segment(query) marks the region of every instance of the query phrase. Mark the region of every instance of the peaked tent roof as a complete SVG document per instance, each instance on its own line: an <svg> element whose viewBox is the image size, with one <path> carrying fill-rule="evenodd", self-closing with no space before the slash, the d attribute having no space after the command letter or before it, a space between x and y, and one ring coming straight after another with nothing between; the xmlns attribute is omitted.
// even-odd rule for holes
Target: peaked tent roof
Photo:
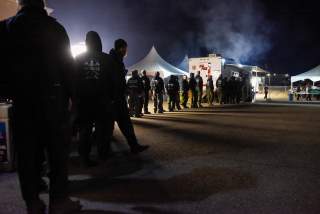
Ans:
<svg viewBox="0 0 320 214"><path fill-rule="evenodd" d="M0 20L6 19L10 17L15 15L17 12L18 7L16 1L17 0L0 0ZM46 7L47 12L50 14L53 12L53 9L49 8Z"/></svg>
<svg viewBox="0 0 320 214"><path fill-rule="evenodd" d="M308 71L298 75L294 76L291 77L291 82L294 83L292 82L302 81L306 79L309 79L313 81L314 82L320 81L320 65Z"/></svg>
<svg viewBox="0 0 320 214"><path fill-rule="evenodd" d="M185 71L189 70L189 59L188 55L186 55L183 60L178 66L178 68Z"/></svg>
<svg viewBox="0 0 320 214"><path fill-rule="evenodd" d="M153 46L147 56L137 63L128 68L129 72L130 75L132 70L136 70L140 71L142 70L146 70L148 76L154 76L154 74L158 71L160 72L161 76L166 78L167 77L171 75L179 75L177 76L186 75L188 73L172 65L167 62L159 55L154 46Z"/></svg>

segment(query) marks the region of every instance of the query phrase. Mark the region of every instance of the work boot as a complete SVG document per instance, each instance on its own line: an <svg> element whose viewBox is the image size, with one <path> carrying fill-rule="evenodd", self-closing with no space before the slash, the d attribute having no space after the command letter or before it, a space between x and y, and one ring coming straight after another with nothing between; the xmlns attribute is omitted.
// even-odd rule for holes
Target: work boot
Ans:
<svg viewBox="0 0 320 214"><path fill-rule="evenodd" d="M71 199L67 198L67 199L50 202L49 210L49 214L69 214L78 213L80 210L81 212L82 207L79 201L72 201Z"/></svg>
<svg viewBox="0 0 320 214"><path fill-rule="evenodd" d="M152 113L148 111L144 111L144 114L150 114Z"/></svg>
<svg viewBox="0 0 320 214"><path fill-rule="evenodd" d="M46 212L46 206L44 202L42 200L38 199L39 200L35 200L33 201L27 202L27 213L30 214L45 214Z"/></svg>
<svg viewBox="0 0 320 214"><path fill-rule="evenodd" d="M146 145L140 145L138 144L132 147L131 148L131 153L136 154L140 153L148 149L149 149L150 146Z"/></svg>

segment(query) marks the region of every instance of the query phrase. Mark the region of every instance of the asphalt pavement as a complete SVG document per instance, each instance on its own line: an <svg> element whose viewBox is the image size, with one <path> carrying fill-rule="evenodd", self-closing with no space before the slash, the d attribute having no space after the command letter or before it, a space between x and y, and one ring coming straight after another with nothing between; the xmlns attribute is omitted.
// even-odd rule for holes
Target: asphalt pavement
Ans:
<svg viewBox="0 0 320 214"><path fill-rule="evenodd" d="M147 115L140 119L133 119L137 135L141 144L147 144L151 146L150 150L138 156L132 155L128 152L128 146L117 128L112 146L115 154L97 167L88 169L81 167L77 153L73 152L70 159L70 190L72 197L81 201L85 210L80 213L96 214L119 213L129 214L142 213L169 213L178 214L182 213L255 214L320 214L320 108L299 106L283 106L243 105L208 108L155 115ZM0 173L0 214L24 214L24 205L20 195L16 173ZM41 196L47 201L47 194Z"/></svg>

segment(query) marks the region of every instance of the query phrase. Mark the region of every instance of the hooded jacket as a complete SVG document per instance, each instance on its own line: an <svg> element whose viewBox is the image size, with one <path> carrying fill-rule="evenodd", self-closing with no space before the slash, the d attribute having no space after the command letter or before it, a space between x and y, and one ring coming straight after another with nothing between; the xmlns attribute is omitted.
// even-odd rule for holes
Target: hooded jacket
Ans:
<svg viewBox="0 0 320 214"><path fill-rule="evenodd" d="M5 21L8 32L8 39L7 44L8 48L6 53L8 61L0 63L8 65L8 70L10 70L10 76L9 80L10 90L14 103L17 118L29 117L32 114L24 114L32 112L36 115L59 115L60 120L64 118L68 115L68 103L69 99L74 97L74 61L71 55L69 38L65 30L54 18L50 17L44 9L39 7L23 7L15 16ZM57 116L53 116L51 119L57 120ZM49 109L51 113L48 113Z"/></svg>
<svg viewBox="0 0 320 214"><path fill-rule="evenodd" d="M95 32L89 32L86 37L87 52L84 53L76 57L76 67L78 79L77 84L77 99L80 110L85 111L87 110L96 112L103 111L103 109L107 109L111 110L110 106L113 99L114 80L112 75L113 65L112 60L110 56L102 52L102 45L100 36Z"/></svg>

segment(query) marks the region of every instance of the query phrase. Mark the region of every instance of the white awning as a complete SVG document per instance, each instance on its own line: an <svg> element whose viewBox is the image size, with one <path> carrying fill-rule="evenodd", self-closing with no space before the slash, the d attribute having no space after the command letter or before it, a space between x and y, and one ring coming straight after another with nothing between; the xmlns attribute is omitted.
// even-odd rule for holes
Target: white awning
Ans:
<svg viewBox="0 0 320 214"><path fill-rule="evenodd" d="M292 83L300 81L305 81L303 80L309 79L314 82L320 81L320 65L304 73L294 76L291 77L291 81Z"/></svg>

